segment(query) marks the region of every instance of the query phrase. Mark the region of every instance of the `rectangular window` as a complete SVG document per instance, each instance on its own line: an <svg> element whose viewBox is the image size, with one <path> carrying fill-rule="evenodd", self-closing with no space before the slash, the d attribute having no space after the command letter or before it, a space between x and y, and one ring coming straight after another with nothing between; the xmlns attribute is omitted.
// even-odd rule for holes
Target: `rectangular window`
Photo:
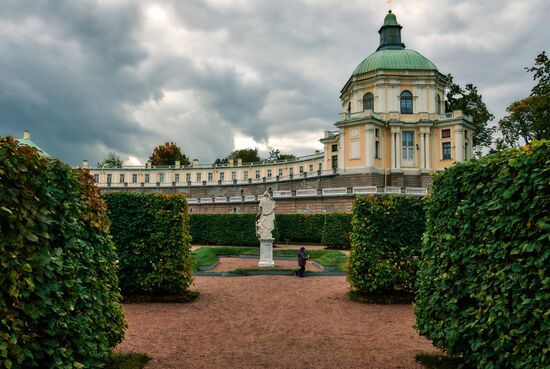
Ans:
<svg viewBox="0 0 550 369"><path fill-rule="evenodd" d="M304 167L303 166L299 166L299 172L301 175L304 171Z"/></svg>
<svg viewBox="0 0 550 369"><path fill-rule="evenodd" d="M164 177L165 179L164 173L159 173L158 176L158 182L163 183L164 181Z"/></svg>
<svg viewBox="0 0 550 369"><path fill-rule="evenodd" d="M278 176L281 177L283 176L283 169L279 169L278 172Z"/></svg>
<svg viewBox="0 0 550 369"><path fill-rule="evenodd" d="M98 174L94 174L93 176L95 184L96 183L100 182L99 181L99 176Z"/></svg>
<svg viewBox="0 0 550 369"><path fill-rule="evenodd" d="M375 128L375 137L380 138L380 130L379 128Z"/></svg>
<svg viewBox="0 0 550 369"><path fill-rule="evenodd" d="M176 173L174 178L174 182L178 183L180 181L180 177L179 173Z"/></svg>
<svg viewBox="0 0 550 369"><path fill-rule="evenodd" d="M380 159L381 158L380 147L380 141L376 141L375 144L375 157L376 159Z"/></svg>
<svg viewBox="0 0 550 369"><path fill-rule="evenodd" d="M408 166L414 166L414 139L415 131L402 131L402 157L403 165Z"/></svg>
<svg viewBox="0 0 550 369"><path fill-rule="evenodd" d="M225 179L225 174L224 172L220 172L219 175L219 180L223 182Z"/></svg>
<svg viewBox="0 0 550 369"><path fill-rule="evenodd" d="M248 176L249 176L248 170L247 170L243 172L243 178L244 180L248 180Z"/></svg>
<svg viewBox="0 0 550 369"><path fill-rule="evenodd" d="M144 181L145 183L149 183L150 181L150 174L145 174L144 177Z"/></svg>
<svg viewBox="0 0 550 369"><path fill-rule="evenodd" d="M338 150L338 145L336 144L332 144L332 152L337 152Z"/></svg>
<svg viewBox="0 0 550 369"><path fill-rule="evenodd" d="M208 182L212 182L213 180L213 174L212 172L208 172L207 177Z"/></svg>
<svg viewBox="0 0 550 369"><path fill-rule="evenodd" d="M191 182L191 173L186 173L186 182Z"/></svg>
<svg viewBox="0 0 550 369"><path fill-rule="evenodd" d="M202 178L201 173L196 173L196 182L201 182L202 180Z"/></svg>
<svg viewBox="0 0 550 369"><path fill-rule="evenodd" d="M267 178L272 178L272 171L273 170L269 169L267 171Z"/></svg>
<svg viewBox="0 0 550 369"><path fill-rule="evenodd" d="M338 166L338 157L337 155L333 155L331 159L331 167L333 171L337 170Z"/></svg>
<svg viewBox="0 0 550 369"><path fill-rule="evenodd" d="M125 181L125 174L120 174L119 177L119 183L124 183Z"/></svg>
<svg viewBox="0 0 550 369"><path fill-rule="evenodd" d="M237 173L236 171L232 171L231 175L232 179L232 180L236 180L237 178Z"/></svg>
<svg viewBox="0 0 550 369"><path fill-rule="evenodd" d="M350 159L358 159L360 158L359 151L359 141L355 140L351 142L350 149Z"/></svg>
<svg viewBox="0 0 550 369"><path fill-rule="evenodd" d="M310 164L309 167L309 172L313 172L313 164Z"/></svg>
<svg viewBox="0 0 550 369"><path fill-rule="evenodd" d="M322 171L322 163L319 163L318 166L318 171Z"/></svg>
<svg viewBox="0 0 550 369"><path fill-rule="evenodd" d="M260 178L260 172L261 171L257 170L255 172L255 178L258 179Z"/></svg>
<svg viewBox="0 0 550 369"><path fill-rule="evenodd" d="M132 183L137 183L138 175L136 174L132 174Z"/></svg>
<svg viewBox="0 0 550 369"><path fill-rule="evenodd" d="M451 143L449 142L446 142L442 143L442 146L443 160L450 160L451 158Z"/></svg>
<svg viewBox="0 0 550 369"><path fill-rule="evenodd" d="M444 138L450 138L451 136L451 134L450 129L444 129L440 132L442 133L441 137Z"/></svg>
<svg viewBox="0 0 550 369"><path fill-rule="evenodd" d="M464 146L464 160L468 160L468 154L469 152L468 147L468 143L465 143Z"/></svg>
<svg viewBox="0 0 550 369"><path fill-rule="evenodd" d="M293 175L293 168L289 168L289 175Z"/></svg>
<svg viewBox="0 0 550 369"><path fill-rule="evenodd" d="M107 174L107 183L111 183L112 181L112 174Z"/></svg>
<svg viewBox="0 0 550 369"><path fill-rule="evenodd" d="M464 130L464 135L465 139L468 139L468 130Z"/></svg>

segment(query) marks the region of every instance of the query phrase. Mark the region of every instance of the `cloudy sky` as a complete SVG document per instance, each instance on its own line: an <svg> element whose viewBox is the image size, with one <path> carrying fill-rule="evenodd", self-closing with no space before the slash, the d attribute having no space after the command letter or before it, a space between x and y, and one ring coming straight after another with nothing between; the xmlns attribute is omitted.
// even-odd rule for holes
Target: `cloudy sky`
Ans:
<svg viewBox="0 0 550 369"><path fill-rule="evenodd" d="M378 47L378 31L389 5L383 0L211 0L160 1L112 0L0 0L0 134L21 137L23 130L30 129L34 141L49 153L73 165L87 159L94 164L112 150L129 163L144 162L155 145L174 140L191 157L207 163L225 155L236 147L278 148L283 152L306 155L321 147L318 142L323 130L332 129L340 109L339 92L357 65ZM510 102L528 95L533 83L531 77L523 68L532 65L536 55L550 45L550 0L395 0L392 7L403 29L403 40L408 48L417 50L434 62L442 73L452 73L459 84L471 82L478 86L491 112L499 119Z"/></svg>

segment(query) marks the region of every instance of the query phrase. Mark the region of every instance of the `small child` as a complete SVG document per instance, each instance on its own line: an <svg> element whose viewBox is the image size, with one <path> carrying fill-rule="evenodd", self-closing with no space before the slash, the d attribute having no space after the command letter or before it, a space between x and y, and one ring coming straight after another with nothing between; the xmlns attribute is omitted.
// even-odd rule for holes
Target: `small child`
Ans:
<svg viewBox="0 0 550 369"><path fill-rule="evenodd" d="M298 253L298 264L300 268L295 274L299 277L304 277L304 274L307 261L309 259L309 255L305 252L305 247L301 247L299 252Z"/></svg>

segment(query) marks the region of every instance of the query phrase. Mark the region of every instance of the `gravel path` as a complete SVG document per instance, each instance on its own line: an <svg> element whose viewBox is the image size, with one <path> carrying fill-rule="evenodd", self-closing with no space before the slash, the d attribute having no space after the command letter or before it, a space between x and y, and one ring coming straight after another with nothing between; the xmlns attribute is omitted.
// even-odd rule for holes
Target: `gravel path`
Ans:
<svg viewBox="0 0 550 369"><path fill-rule="evenodd" d="M219 263L212 271L216 272L220 272L231 271L240 268L258 268L259 259L251 259L229 258L219 258ZM274 260L275 264L274 268L298 269L297 261ZM306 265L306 270L317 272L322 270L313 264L314 263L309 262Z"/></svg>
<svg viewBox="0 0 550 369"><path fill-rule="evenodd" d="M414 361L416 352L435 352L431 343L417 334L412 327L414 316L410 305L368 305L349 301L345 295L348 289L345 277L315 277L301 278L282 276L256 276L252 277L196 277L193 288L202 292L199 300L190 304L128 304L123 307L129 324L125 339L117 350L146 352L153 358L145 369L170 368L358 368L418 368L423 367Z"/></svg>

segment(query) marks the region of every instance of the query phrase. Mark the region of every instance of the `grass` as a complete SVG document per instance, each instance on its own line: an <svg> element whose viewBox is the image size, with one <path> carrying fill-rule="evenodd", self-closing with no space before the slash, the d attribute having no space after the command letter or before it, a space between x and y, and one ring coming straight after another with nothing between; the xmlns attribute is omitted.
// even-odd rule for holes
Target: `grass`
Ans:
<svg viewBox="0 0 550 369"><path fill-rule="evenodd" d="M192 257L194 261L193 270L196 271L202 266L210 266L214 264L219 260L219 256L238 256L242 255L255 256L260 256L260 249L256 247L237 247L223 246L221 247L201 247L192 252ZM308 252L310 259L315 261L325 267L336 267L336 271L345 272L346 268L347 256L339 250L309 250ZM297 257L297 250L274 250L274 257Z"/></svg>
<svg viewBox="0 0 550 369"><path fill-rule="evenodd" d="M143 353L137 353L133 352L125 353L117 353L112 353L110 357L106 363L105 369L139 369L143 368L146 363L150 361L150 357Z"/></svg>
<svg viewBox="0 0 550 369"><path fill-rule="evenodd" d="M462 361L460 358L450 357L444 355L436 354L416 354L416 360L422 364L425 368L430 369L458 369Z"/></svg>

